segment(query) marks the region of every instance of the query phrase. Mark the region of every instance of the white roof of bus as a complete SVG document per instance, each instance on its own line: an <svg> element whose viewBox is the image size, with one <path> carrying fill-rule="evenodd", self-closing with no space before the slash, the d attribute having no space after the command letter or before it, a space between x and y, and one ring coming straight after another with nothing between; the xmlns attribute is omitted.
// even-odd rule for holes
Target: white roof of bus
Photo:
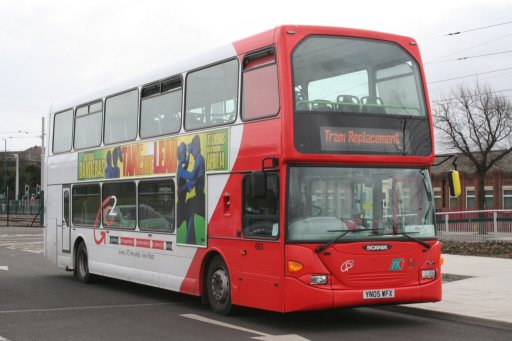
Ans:
<svg viewBox="0 0 512 341"><path fill-rule="evenodd" d="M175 63L162 67L153 71L136 76L103 88L85 95L76 97L56 103L51 107L51 113L54 113L94 101L112 95L157 81L198 68L232 57L236 56L236 52L232 43L200 55Z"/></svg>

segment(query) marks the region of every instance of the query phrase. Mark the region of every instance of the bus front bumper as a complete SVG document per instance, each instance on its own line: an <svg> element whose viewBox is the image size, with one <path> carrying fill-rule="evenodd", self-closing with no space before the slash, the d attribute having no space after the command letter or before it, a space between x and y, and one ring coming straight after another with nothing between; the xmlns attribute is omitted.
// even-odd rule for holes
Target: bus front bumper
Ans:
<svg viewBox="0 0 512 341"><path fill-rule="evenodd" d="M304 310L317 310L344 307L402 304L410 303L433 302L437 302L441 300L442 296L442 280L440 277L428 283L416 286L398 287L393 288L332 290L329 285L321 286L315 286L307 285L295 278L285 277L285 301L284 308L285 312L299 311ZM388 295L393 297L382 297Z"/></svg>

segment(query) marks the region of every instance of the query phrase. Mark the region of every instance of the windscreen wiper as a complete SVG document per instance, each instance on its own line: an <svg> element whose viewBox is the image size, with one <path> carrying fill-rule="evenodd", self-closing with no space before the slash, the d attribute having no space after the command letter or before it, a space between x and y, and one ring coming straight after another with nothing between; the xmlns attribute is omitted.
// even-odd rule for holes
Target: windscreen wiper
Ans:
<svg viewBox="0 0 512 341"><path fill-rule="evenodd" d="M374 231L376 230L374 229L369 229L363 228L365 229L347 230L330 230L327 232L342 232L342 233L332 240L331 240L316 248L314 252L319 253L326 249L331 245L346 235L352 232Z"/></svg>
<svg viewBox="0 0 512 341"><path fill-rule="evenodd" d="M419 239L413 237L409 234L401 232L396 232L398 233L386 234L387 235L400 235L405 237L408 238L408 239L416 242L428 249L430 249L432 246L426 242ZM385 235L384 233L383 235Z"/></svg>

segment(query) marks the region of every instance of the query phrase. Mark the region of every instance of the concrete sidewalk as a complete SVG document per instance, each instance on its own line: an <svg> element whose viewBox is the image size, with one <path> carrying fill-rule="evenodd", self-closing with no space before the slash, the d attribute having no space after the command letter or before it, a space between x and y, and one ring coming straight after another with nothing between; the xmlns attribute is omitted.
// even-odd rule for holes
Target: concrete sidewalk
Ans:
<svg viewBox="0 0 512 341"><path fill-rule="evenodd" d="M457 315L470 318L481 319L503 323L512 324L512 259L453 255L443 254L444 262L442 269L443 275L449 279L443 285L443 298L441 302L435 303L427 303L406 305L405 307L442 313Z"/></svg>

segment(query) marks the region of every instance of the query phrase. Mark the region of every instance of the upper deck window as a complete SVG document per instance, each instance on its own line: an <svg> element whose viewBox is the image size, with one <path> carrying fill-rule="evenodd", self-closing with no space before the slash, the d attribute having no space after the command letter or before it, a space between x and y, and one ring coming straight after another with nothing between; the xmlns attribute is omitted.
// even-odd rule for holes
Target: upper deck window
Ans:
<svg viewBox="0 0 512 341"><path fill-rule="evenodd" d="M105 106L105 119L104 142L106 144L110 144L127 141L134 140L137 134L137 123L138 101L138 90L133 90L128 92L107 98Z"/></svg>
<svg viewBox="0 0 512 341"><path fill-rule="evenodd" d="M101 100L94 103L77 108L75 118L75 128L74 145L75 149L80 149L99 146L101 143L102 113L103 104Z"/></svg>
<svg viewBox="0 0 512 341"><path fill-rule="evenodd" d="M176 78L147 86L142 89L141 102L140 138L144 138L157 136L179 132L181 125L182 86L181 78Z"/></svg>
<svg viewBox="0 0 512 341"><path fill-rule="evenodd" d="M54 119L53 142L53 153L60 153L70 151L72 146L73 126L73 110L71 109L66 111L55 114Z"/></svg>
<svg viewBox="0 0 512 341"><path fill-rule="evenodd" d="M304 40L296 49L293 54L293 61L295 100L295 111L312 111L369 114L381 114L414 117L426 117L425 101L422 86L419 68L415 60L403 49L396 44L388 42L365 39L338 37L313 36Z"/></svg>
<svg viewBox="0 0 512 341"><path fill-rule="evenodd" d="M190 73L187 78L185 126L187 130L193 130L235 122L237 114L238 70L238 61L234 59L229 61L212 66Z"/></svg>
<svg viewBox="0 0 512 341"><path fill-rule="evenodd" d="M250 54L244 58L244 62L242 82L242 104L241 115L244 120L250 120L273 116L277 114L279 110L279 94L277 68L274 48L272 48Z"/></svg>

